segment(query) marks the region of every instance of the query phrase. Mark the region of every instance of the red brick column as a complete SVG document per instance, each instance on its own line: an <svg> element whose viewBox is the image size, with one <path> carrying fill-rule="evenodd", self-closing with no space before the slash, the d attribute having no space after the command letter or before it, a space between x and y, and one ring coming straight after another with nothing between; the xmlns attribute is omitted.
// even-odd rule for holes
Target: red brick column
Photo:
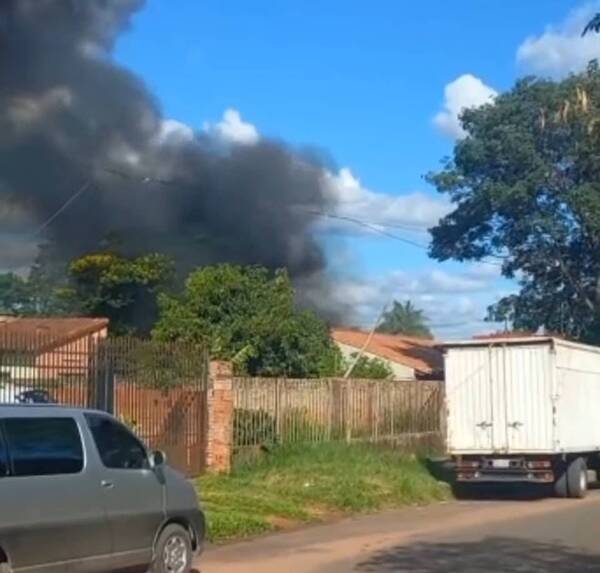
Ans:
<svg viewBox="0 0 600 573"><path fill-rule="evenodd" d="M230 363L221 361L211 361L209 369L208 402L208 427L206 461L207 470L211 472L224 473L230 471L233 445L233 416L234 412L233 395L233 382L232 367Z"/></svg>

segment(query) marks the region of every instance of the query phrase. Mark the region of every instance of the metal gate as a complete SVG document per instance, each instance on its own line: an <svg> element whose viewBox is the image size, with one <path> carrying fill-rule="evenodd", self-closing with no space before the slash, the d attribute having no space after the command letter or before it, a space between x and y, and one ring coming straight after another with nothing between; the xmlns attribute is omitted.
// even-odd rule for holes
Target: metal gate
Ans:
<svg viewBox="0 0 600 573"><path fill-rule="evenodd" d="M114 414L137 433L150 448L164 450L167 454L170 464L189 476L196 476L204 470L206 458L207 403L209 362L206 350L195 345L183 343L167 343L129 338L100 339L91 335L67 342L54 339L48 335L32 336L0 336L0 403L54 402L68 405L98 409Z"/></svg>

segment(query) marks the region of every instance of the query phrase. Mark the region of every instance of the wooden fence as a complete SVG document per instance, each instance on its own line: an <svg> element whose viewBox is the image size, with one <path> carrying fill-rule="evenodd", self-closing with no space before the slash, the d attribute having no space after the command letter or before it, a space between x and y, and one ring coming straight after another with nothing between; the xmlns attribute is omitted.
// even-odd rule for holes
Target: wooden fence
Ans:
<svg viewBox="0 0 600 573"><path fill-rule="evenodd" d="M410 447L421 445L434 448L441 445L444 419L443 410L443 386L442 382L321 379L301 379L236 378L233 383L234 401L234 446L237 450L264 445L342 440L349 442L357 440L390 443Z"/></svg>

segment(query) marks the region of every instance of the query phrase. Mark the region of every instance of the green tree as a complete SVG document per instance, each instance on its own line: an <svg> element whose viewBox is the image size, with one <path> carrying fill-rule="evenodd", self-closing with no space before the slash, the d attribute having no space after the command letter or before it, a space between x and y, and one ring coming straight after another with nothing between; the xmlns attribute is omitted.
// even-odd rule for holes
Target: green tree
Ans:
<svg viewBox="0 0 600 573"><path fill-rule="evenodd" d="M173 276L173 265L171 259L159 254L150 254L133 258L128 258L111 252L85 255L71 262L69 269L70 287L62 293L63 299L71 301L71 306L86 315L110 318L110 330L112 334L148 334L158 317L157 301L158 292L169 286Z"/></svg>
<svg viewBox="0 0 600 573"><path fill-rule="evenodd" d="M0 275L0 314L21 315L31 314L34 309L34 302L30 284L26 279L13 273L4 273Z"/></svg>
<svg viewBox="0 0 600 573"><path fill-rule="evenodd" d="M33 308L32 313L42 315L60 315L69 314L71 310L71 300L66 296L68 284L68 262L53 242L44 242L38 246L38 254L29 272L28 283L33 302Z"/></svg>
<svg viewBox="0 0 600 573"><path fill-rule="evenodd" d="M503 299L490 309L489 318L496 320L511 320L516 329L535 330L540 326L588 341L598 341L600 332L600 134L600 71L594 61L587 71L558 82L533 78L521 79L512 90L497 97L494 103L464 111L461 118L467 136L456 144L453 156L440 172L428 176L441 193L448 194L454 208L432 231L431 255L436 259L481 260L500 265L505 276L518 279L520 293Z"/></svg>
<svg viewBox="0 0 600 573"><path fill-rule="evenodd" d="M214 358L232 360L238 372L254 375L285 375L299 377L312 377L331 373L331 369L341 362L337 349L331 342L326 324L312 312L298 310L294 303L294 292L286 271L271 272L262 267L246 267L225 264L198 269L191 273L186 282L184 292L179 296L163 294L159 297L160 318L153 332L156 338L162 340L188 340L207 344Z"/></svg>
<svg viewBox="0 0 600 573"><path fill-rule="evenodd" d="M58 257L53 245L48 243L39 245L39 252L26 278L12 273L0 274L0 313L23 315L59 315L69 313L69 301L63 295L68 282L67 271L67 263Z"/></svg>
<svg viewBox="0 0 600 573"><path fill-rule="evenodd" d="M410 301L403 302L394 301L391 309L385 312L381 322L375 331L390 334L401 334L409 336L414 336L431 338L433 336L426 323L426 319L422 310L415 307Z"/></svg>

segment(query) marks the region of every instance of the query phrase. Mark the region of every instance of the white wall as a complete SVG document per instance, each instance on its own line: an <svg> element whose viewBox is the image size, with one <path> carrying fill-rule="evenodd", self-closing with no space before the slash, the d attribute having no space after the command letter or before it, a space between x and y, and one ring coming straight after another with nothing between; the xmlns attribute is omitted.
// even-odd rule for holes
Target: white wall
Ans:
<svg viewBox="0 0 600 573"><path fill-rule="evenodd" d="M409 367L368 352L364 352L363 355L370 359L377 359L387 364L392 370L394 379L415 379L415 373L414 369ZM335 341L342 353L347 360L352 360L352 355L360 351L353 346L348 345Z"/></svg>

